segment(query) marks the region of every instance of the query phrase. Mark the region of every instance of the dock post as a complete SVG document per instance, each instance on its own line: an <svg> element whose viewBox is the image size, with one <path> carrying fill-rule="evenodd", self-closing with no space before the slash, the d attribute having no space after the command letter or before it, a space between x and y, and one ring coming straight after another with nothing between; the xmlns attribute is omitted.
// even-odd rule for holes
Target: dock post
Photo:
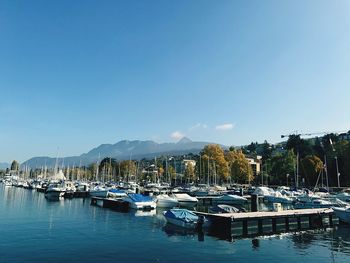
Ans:
<svg viewBox="0 0 350 263"><path fill-rule="evenodd" d="M299 215L297 218L298 230L301 230L301 218Z"/></svg>
<svg viewBox="0 0 350 263"><path fill-rule="evenodd" d="M276 222L276 218L272 218L272 229L273 233L276 233L277 231Z"/></svg>
<svg viewBox="0 0 350 263"><path fill-rule="evenodd" d="M248 234L248 225L247 220L243 220L243 225L242 223L243 231L243 236L247 236Z"/></svg>
<svg viewBox="0 0 350 263"><path fill-rule="evenodd" d="M258 232L259 234L263 234L263 219L259 219L258 222Z"/></svg>
<svg viewBox="0 0 350 263"><path fill-rule="evenodd" d="M333 227L333 221L332 214L329 214L329 226L332 227Z"/></svg>
<svg viewBox="0 0 350 263"><path fill-rule="evenodd" d="M286 231L289 231L289 217L285 217L285 227Z"/></svg>
<svg viewBox="0 0 350 263"><path fill-rule="evenodd" d="M258 195L254 194L252 194L251 197L251 211L253 212L257 212L258 210Z"/></svg>

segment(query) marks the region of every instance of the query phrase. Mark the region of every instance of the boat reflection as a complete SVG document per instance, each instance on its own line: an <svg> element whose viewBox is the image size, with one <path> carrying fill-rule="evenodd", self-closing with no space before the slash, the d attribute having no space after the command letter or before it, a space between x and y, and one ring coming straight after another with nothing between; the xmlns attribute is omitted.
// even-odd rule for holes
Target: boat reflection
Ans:
<svg viewBox="0 0 350 263"><path fill-rule="evenodd" d="M169 237L176 236L185 236L192 237L192 238L197 236L199 242L200 241L204 241L204 232L202 231L198 231L194 229L188 229L174 225L167 223L162 229Z"/></svg>

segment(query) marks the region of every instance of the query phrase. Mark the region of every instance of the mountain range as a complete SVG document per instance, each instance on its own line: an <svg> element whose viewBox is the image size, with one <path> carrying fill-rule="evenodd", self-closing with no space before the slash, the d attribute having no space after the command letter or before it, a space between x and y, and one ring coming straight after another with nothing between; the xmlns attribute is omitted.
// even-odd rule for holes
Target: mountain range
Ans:
<svg viewBox="0 0 350 263"><path fill-rule="evenodd" d="M1 162L0 163L0 170L4 170L10 167L10 164L9 163Z"/></svg>
<svg viewBox="0 0 350 263"><path fill-rule="evenodd" d="M57 161L59 165L69 166L88 165L106 157L111 157L117 159L118 161L131 159L138 160L144 158L153 158L157 156L165 155L169 156L174 155L179 155L191 153L198 153L203 149L205 145L212 144L208 142L195 142L184 136L181 140L176 143L159 143L149 140L145 141L135 140L131 141L127 140L123 140L113 144L102 144L86 153L76 156L58 158ZM51 167L55 166L56 158L46 157L34 157L21 164L26 165L32 168L39 168L44 166Z"/></svg>

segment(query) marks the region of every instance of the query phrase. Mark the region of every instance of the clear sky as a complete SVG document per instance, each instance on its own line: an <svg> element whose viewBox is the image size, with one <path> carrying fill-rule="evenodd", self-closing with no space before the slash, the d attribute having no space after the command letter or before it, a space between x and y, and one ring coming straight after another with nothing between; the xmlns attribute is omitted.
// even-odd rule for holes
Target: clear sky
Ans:
<svg viewBox="0 0 350 263"><path fill-rule="evenodd" d="M150 139L159 142L175 141L184 135L194 140L215 142L227 145L241 145L256 141L279 142L281 134L290 133L297 130L301 133L350 130L350 1L342 0L239 1L235 0L177 0L73 1L69 0L51 1L31 1L1 0L0 8L0 161L25 160L34 156L56 156L58 146L61 156L79 155L102 143L114 143L123 139Z"/></svg>

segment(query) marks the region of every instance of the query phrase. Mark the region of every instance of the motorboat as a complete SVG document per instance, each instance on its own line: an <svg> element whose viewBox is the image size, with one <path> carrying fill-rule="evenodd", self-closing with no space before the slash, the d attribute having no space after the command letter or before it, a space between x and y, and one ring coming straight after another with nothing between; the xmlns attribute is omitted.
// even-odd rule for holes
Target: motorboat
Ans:
<svg viewBox="0 0 350 263"><path fill-rule="evenodd" d="M294 202L294 199L286 194L289 193L285 188L280 187L280 189L276 191L268 187L257 187L253 193L259 196L263 197L263 200L270 203L274 203L291 204Z"/></svg>
<svg viewBox="0 0 350 263"><path fill-rule="evenodd" d="M177 199L166 194L160 194L155 198L157 205L157 207L167 208L171 208L175 207L179 205L179 203Z"/></svg>
<svg viewBox="0 0 350 263"><path fill-rule="evenodd" d="M237 205L242 205L246 203L247 201L248 200L244 197L236 195L226 194L212 199L213 204L220 204Z"/></svg>
<svg viewBox="0 0 350 263"><path fill-rule="evenodd" d="M45 191L45 197L49 199L59 199L59 198L64 196L65 192L66 189L59 183L50 183Z"/></svg>
<svg viewBox="0 0 350 263"><path fill-rule="evenodd" d="M10 186L12 186L12 182L9 180L5 180L4 183L5 187Z"/></svg>
<svg viewBox="0 0 350 263"><path fill-rule="evenodd" d="M339 219L341 221L345 223L346 223L350 224L350 206L346 206L348 207L332 207L333 210L336 215Z"/></svg>
<svg viewBox="0 0 350 263"><path fill-rule="evenodd" d="M179 205L183 207L192 208L198 203L198 199L195 197L193 197L185 193L174 193L173 195L176 199L178 201Z"/></svg>
<svg viewBox="0 0 350 263"><path fill-rule="evenodd" d="M323 208L340 207L344 207L348 204L338 199L334 198L335 199L316 199L304 200L300 200L294 204L294 208L296 209L300 209L319 208Z"/></svg>
<svg viewBox="0 0 350 263"><path fill-rule="evenodd" d="M164 212L163 214L166 219L168 223L181 227L188 229L195 229L206 223L206 219L202 216L198 216L194 213L193 212L186 209L171 209L169 210Z"/></svg>
<svg viewBox="0 0 350 263"><path fill-rule="evenodd" d="M92 197L102 197L106 198L108 193L108 189L105 188L105 187L98 185L97 184L94 188L90 189L89 194Z"/></svg>
<svg viewBox="0 0 350 263"><path fill-rule="evenodd" d="M135 209L151 210L156 208L156 203L152 197L139 194L129 193L127 196L122 198L122 200L129 203L129 207Z"/></svg>

